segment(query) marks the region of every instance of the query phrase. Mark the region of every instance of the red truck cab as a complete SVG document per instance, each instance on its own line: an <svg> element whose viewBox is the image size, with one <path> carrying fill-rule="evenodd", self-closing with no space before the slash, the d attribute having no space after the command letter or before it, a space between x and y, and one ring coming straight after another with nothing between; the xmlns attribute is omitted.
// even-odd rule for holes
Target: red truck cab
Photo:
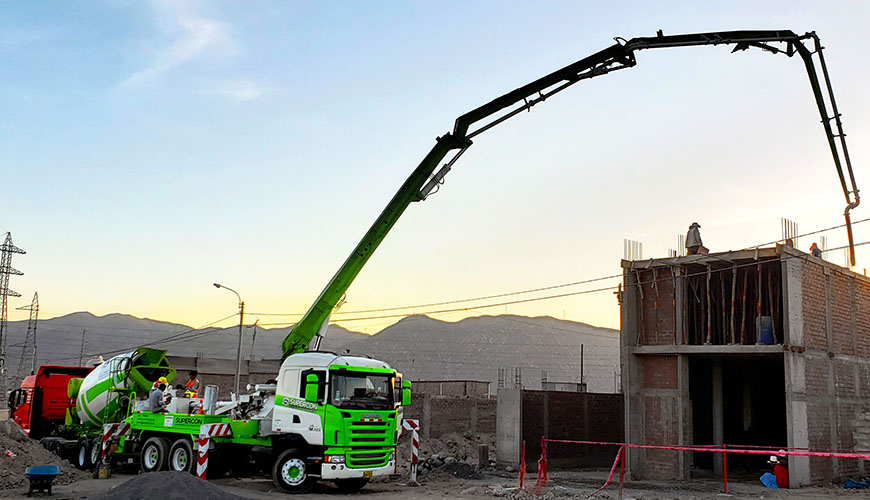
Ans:
<svg viewBox="0 0 870 500"><path fill-rule="evenodd" d="M30 437L36 439L51 434L54 429L65 423L66 411L75 405L75 400L68 397L67 388L71 378L82 378L92 371L94 367L79 367L44 365L39 367L37 374L26 377L22 382L20 388L11 392L9 396L9 408L13 421L28 433Z"/></svg>

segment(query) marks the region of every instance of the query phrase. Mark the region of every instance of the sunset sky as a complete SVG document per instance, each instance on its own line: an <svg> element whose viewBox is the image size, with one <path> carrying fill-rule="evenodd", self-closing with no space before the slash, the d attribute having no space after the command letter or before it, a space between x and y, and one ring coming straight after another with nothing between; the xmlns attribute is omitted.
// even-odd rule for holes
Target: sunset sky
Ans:
<svg viewBox="0 0 870 500"><path fill-rule="evenodd" d="M862 1L702 2L359 2L6 2L0 6L0 152L3 206L0 224L27 253L12 260L25 276L13 277L9 286L24 296L10 300L10 320L26 319L26 312L15 310L39 291L42 319L84 310L100 315L118 312L198 327L235 312L236 296L211 286L216 281L238 290L261 326L292 322L307 309L402 182L458 115L613 43L613 38L741 29L815 30L821 37L848 139L858 185L870 191L870 116L868 55L865 36L870 4ZM378 313L358 312L506 293L618 274L624 237L644 242L644 257L664 257L693 221L699 221L705 245L714 251L742 248L780 238L780 216L794 219L802 233L842 223L844 201L801 60L754 50L730 54L730 46L640 51L637 67L584 82L477 138L434 197L411 206L350 288L339 325L372 334L408 314L468 307L431 316L448 321L485 314L544 315L618 328L618 308L612 290L496 307L488 304L616 286L613 279L532 294ZM855 242L870 241L870 223L855 225ZM870 264L870 245L859 248L857 272ZM829 248L845 244L845 230L828 232ZM869 201L854 212L855 220L870 217ZM842 250L828 259L842 264ZM800 240L803 251L816 240Z"/></svg>

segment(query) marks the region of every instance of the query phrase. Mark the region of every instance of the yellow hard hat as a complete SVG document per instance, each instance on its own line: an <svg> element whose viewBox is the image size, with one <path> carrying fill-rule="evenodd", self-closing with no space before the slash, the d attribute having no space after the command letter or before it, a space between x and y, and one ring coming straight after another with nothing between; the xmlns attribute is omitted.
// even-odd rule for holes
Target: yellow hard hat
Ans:
<svg viewBox="0 0 870 500"><path fill-rule="evenodd" d="M157 381L159 383L168 383L166 377L159 377Z"/></svg>

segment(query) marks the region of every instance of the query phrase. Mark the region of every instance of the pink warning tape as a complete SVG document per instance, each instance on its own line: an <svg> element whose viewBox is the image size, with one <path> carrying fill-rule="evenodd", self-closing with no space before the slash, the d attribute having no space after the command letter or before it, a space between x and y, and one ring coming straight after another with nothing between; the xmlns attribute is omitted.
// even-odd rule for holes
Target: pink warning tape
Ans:
<svg viewBox="0 0 870 500"><path fill-rule="evenodd" d="M617 446L622 447L649 449L658 449L678 451L696 451L717 453L765 455L794 456L865 459L870 460L870 453L811 451L786 450L774 448L764 449L751 449L711 447L709 445L697 446L679 446L647 445L623 443L590 441L566 440L551 439L547 438L546 442L559 443L597 445Z"/></svg>

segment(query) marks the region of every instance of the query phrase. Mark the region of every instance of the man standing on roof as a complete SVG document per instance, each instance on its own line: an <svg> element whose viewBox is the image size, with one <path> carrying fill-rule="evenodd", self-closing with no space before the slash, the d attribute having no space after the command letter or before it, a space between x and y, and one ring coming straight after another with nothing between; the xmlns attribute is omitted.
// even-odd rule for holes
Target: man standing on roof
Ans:
<svg viewBox="0 0 870 500"><path fill-rule="evenodd" d="M197 377L198 373L195 369L189 372L189 379L185 386L185 393L186 397L193 398L197 397L200 386L200 382Z"/></svg>
<svg viewBox="0 0 870 500"><path fill-rule="evenodd" d="M821 258L823 254L821 249L819 248L815 242L813 242L810 248L811 253L814 257Z"/></svg>
<svg viewBox="0 0 870 500"><path fill-rule="evenodd" d="M690 255L698 254L702 246L702 242L699 230L701 226L697 222L693 222L689 229L686 237L685 246L687 250L687 254Z"/></svg>

